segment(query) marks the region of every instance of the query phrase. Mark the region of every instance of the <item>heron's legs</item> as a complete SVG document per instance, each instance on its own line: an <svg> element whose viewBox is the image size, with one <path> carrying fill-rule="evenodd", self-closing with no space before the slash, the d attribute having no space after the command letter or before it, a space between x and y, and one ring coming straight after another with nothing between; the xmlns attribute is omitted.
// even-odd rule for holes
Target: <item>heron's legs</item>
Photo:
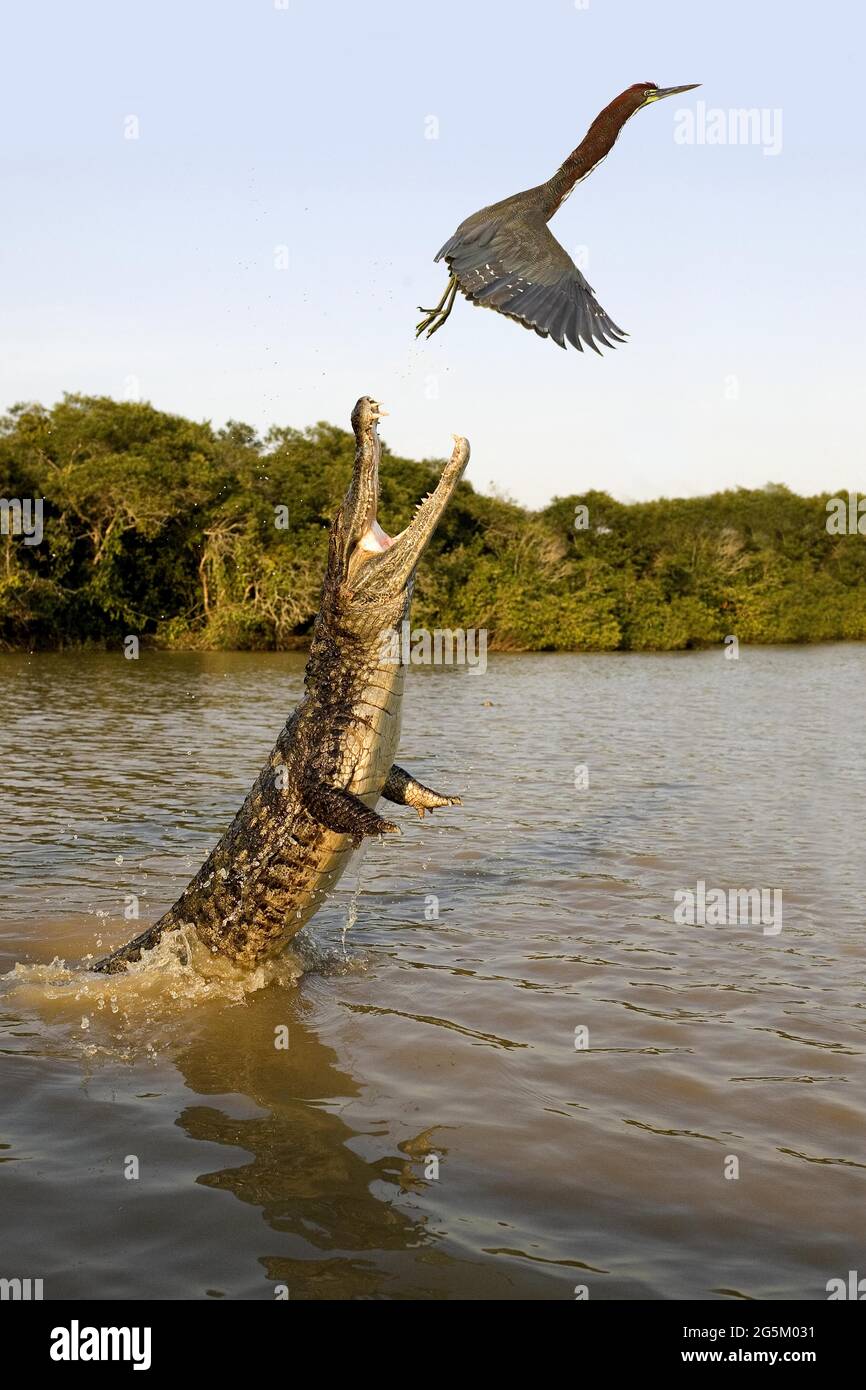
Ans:
<svg viewBox="0 0 866 1390"><path fill-rule="evenodd" d="M452 276L449 286L449 291L445 306L440 312L437 320L428 328L427 335L428 338L441 328L446 321L452 311L456 296L458 285L456 276Z"/></svg>
<svg viewBox="0 0 866 1390"><path fill-rule="evenodd" d="M437 306L431 310L427 310L419 306L420 311L427 316L416 326L416 337L420 336L426 328L428 338L444 324L452 310L458 286L456 275L451 275L448 282L444 293Z"/></svg>
<svg viewBox="0 0 866 1390"><path fill-rule="evenodd" d="M418 306L419 311L432 318L441 311L450 292L454 281L456 277L454 275L450 275L441 299L435 308L431 310L427 310L422 306Z"/></svg>

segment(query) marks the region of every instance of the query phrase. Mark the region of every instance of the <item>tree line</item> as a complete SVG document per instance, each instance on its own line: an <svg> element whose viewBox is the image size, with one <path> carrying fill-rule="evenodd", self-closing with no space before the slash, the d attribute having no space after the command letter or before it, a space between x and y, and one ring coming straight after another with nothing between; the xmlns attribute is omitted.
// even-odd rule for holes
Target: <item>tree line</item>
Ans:
<svg viewBox="0 0 866 1390"><path fill-rule="evenodd" d="M281 649L302 645L310 632L324 572L328 526L345 492L355 449L351 433L323 422L305 430L274 426L265 436L234 420L220 429L157 410L149 404L70 394L53 406L17 404L0 420L0 647L34 649L82 644L119 645L128 633L165 648ZM805 498L780 485L723 491L709 496L624 504L597 490L555 500L532 512L505 498L484 496L462 481L419 570L412 624L428 628L487 628L490 646L505 650L670 650L721 643L732 633L742 642L769 643L866 638L866 543L854 524L828 529L828 508L841 491ZM392 535L403 528L442 464L398 458L383 445L380 516ZM20 534L23 500L40 503L40 538Z"/></svg>

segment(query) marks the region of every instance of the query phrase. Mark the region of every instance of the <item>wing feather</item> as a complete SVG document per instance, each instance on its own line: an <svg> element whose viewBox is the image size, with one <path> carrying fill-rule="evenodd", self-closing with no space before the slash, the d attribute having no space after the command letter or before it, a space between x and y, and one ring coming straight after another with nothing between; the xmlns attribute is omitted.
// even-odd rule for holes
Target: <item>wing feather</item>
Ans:
<svg viewBox="0 0 866 1390"><path fill-rule="evenodd" d="M495 309L565 348L565 340L581 352L584 344L599 353L598 343L612 349L627 337L602 308L588 282L543 221L527 218L512 218L507 222L493 216L485 220L468 219L442 247L435 259L444 259L465 297L475 304Z"/></svg>

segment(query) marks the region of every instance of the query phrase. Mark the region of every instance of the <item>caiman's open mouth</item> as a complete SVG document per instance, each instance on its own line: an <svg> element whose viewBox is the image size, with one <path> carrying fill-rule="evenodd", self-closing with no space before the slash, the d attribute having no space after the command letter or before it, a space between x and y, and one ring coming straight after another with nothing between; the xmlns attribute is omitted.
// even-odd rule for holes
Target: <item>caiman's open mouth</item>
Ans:
<svg viewBox="0 0 866 1390"><path fill-rule="evenodd" d="M378 522L379 481L378 472L380 448L377 426L379 419L388 414L379 403L365 396L356 405L352 418L357 447L353 479L346 501L346 519L356 539L354 543L353 587L362 590L371 587L393 589L405 585L428 543L468 463L469 447L465 438L455 435L455 446L434 490L426 495L416 506L415 514L407 527L396 536L390 536Z"/></svg>

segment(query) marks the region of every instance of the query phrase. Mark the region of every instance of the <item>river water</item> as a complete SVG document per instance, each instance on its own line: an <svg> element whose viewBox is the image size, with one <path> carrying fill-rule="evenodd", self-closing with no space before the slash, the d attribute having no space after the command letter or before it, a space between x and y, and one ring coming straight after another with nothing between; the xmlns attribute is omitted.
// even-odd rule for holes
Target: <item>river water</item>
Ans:
<svg viewBox="0 0 866 1390"><path fill-rule="evenodd" d="M287 959L250 979L228 969L205 980L167 955L129 977L87 976L77 962L132 936L170 904L237 809L301 688L303 658L292 654L0 655L0 723L4 737L0 886L0 1277L43 1278L45 1298L290 1298L825 1299L827 1280L866 1270L865 1025L862 828L866 806L866 647L836 645L701 653L491 656L487 670L415 669L408 676L400 762L464 804L423 821L397 807L403 838L370 843ZM760 888L779 909L761 921L681 921L685 895Z"/></svg>

